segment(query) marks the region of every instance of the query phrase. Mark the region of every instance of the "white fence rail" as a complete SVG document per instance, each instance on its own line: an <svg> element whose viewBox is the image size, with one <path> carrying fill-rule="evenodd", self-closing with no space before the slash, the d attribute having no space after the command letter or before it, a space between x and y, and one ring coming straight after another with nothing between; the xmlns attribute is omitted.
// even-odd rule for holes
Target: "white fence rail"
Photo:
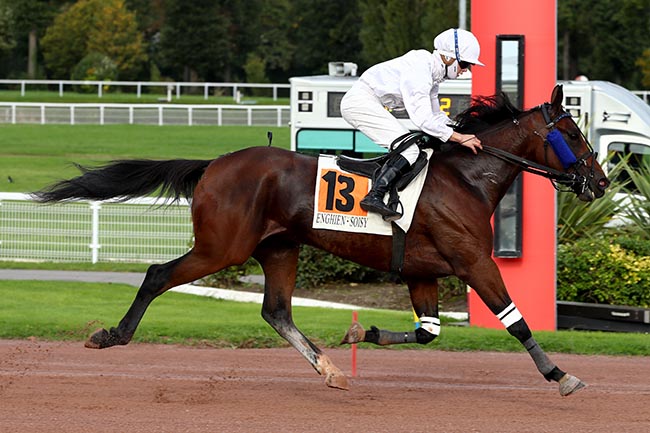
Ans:
<svg viewBox="0 0 650 433"><path fill-rule="evenodd" d="M150 88L161 88L168 94L174 93L176 98L180 98L181 94L183 90L194 89L198 88L203 90L204 99L208 99L211 93L216 94L222 89L229 89L235 101L238 98L240 89L262 89L266 88L271 89L273 100L277 100L279 91L286 89L287 98L291 84L246 83L210 82L153 82L131 81L53 80L26 80L0 79L0 85L20 87L21 96L24 96L27 90L27 86L54 86L58 88L59 95L63 96L65 87L71 88L73 86L97 86L97 96L102 98L105 85L114 88L119 87L121 90L134 89L138 98L141 97L143 89Z"/></svg>
<svg viewBox="0 0 650 433"><path fill-rule="evenodd" d="M161 125L208 125L221 126L225 125L252 126L288 126L290 118L290 107L278 105L243 106L237 105L207 105L161 104L97 104L75 103L30 103L0 102L0 123L21 124L138 124Z"/></svg>
<svg viewBox="0 0 650 433"><path fill-rule="evenodd" d="M17 193L0 193L0 260L17 261L98 262L133 262L144 263L169 261L179 257L189 251L193 238L190 210L186 201L170 204L151 198L142 198L121 203L109 202L84 201L45 205L31 201L28 195Z"/></svg>

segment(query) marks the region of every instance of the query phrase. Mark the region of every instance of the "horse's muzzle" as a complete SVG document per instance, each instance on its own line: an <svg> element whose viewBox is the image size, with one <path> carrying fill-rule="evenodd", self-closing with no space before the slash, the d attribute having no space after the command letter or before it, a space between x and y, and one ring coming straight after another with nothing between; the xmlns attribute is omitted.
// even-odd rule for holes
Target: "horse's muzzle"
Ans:
<svg viewBox="0 0 650 433"><path fill-rule="evenodd" d="M579 200L586 202L590 202L594 200L603 196L606 190L610 186L610 181L606 177L603 176L599 177L595 177L588 181L584 188L581 187L582 191L575 191Z"/></svg>

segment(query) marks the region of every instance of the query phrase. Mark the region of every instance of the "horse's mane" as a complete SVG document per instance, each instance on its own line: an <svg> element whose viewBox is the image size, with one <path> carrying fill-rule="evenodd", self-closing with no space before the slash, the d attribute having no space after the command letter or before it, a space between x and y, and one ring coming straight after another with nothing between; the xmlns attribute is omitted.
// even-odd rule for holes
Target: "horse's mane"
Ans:
<svg viewBox="0 0 650 433"><path fill-rule="evenodd" d="M455 118L456 124L453 129L461 133L470 133L474 134L482 131L491 126L499 123L505 120L511 120L519 116L523 112L510 103L508 96L503 92L492 96L480 96L472 98L472 104L464 111L458 114Z"/></svg>

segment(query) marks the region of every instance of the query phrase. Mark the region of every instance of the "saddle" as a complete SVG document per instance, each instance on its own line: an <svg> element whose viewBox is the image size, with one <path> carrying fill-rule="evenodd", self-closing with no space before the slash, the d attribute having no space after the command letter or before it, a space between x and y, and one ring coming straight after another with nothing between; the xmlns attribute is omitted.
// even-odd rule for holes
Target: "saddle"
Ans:
<svg viewBox="0 0 650 433"><path fill-rule="evenodd" d="M391 144L389 153L378 157L367 159L354 158L340 155L336 158L336 163L342 170L372 179L374 183L378 171L389 159L397 157L402 151L413 144L417 144L420 149L418 157L410 170L406 173L390 188L388 206L395 211L399 207L403 207L399 199L399 192L405 189L414 178L418 175L428 162L427 154L422 149L430 148L435 152L440 150L444 143L437 139L423 132L414 132L398 138ZM392 222L393 238L393 244L391 264L391 271L397 273L402 272L406 233L394 222ZM393 148L396 143L400 143L397 147Z"/></svg>
<svg viewBox="0 0 650 433"><path fill-rule="evenodd" d="M339 155L336 160L337 165L343 170L372 179L374 183L379 170L389 159L394 158L410 145L415 144L420 148L420 152L416 161L408 172L403 175L389 190L389 197L388 206L395 211L400 204L398 192L404 190L414 178L418 175L428 162L427 155L422 149L431 148L435 151L439 151L443 143L439 140L423 132L419 131L410 133L395 140L391 145L389 153L373 158L366 159L354 158L342 155ZM400 143L397 147L393 148L396 143Z"/></svg>

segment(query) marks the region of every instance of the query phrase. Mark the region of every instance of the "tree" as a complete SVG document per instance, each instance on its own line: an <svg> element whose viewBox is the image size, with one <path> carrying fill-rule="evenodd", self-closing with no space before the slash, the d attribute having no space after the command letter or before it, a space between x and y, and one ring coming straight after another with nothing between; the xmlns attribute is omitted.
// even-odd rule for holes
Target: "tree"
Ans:
<svg viewBox="0 0 650 433"><path fill-rule="evenodd" d="M15 42L13 26L13 11L4 1L0 1L0 54L5 51L9 51L15 46Z"/></svg>
<svg viewBox="0 0 650 433"><path fill-rule="evenodd" d="M642 52L650 46L650 0L620 0L614 8L609 0L558 0L558 32L560 36L559 51L561 78L571 79L580 74L586 74L590 79L609 80L629 88L638 88L641 83L641 73L635 63L642 57Z"/></svg>
<svg viewBox="0 0 650 433"><path fill-rule="evenodd" d="M182 0L168 0L166 4L166 18L161 30L160 52L163 63L176 76L182 75L184 81L211 80L222 77L228 63L230 55L230 41L228 30L231 23L229 16L222 11L222 2L211 0L197 0L190 2Z"/></svg>
<svg viewBox="0 0 650 433"><path fill-rule="evenodd" d="M254 53L263 60L266 70L278 70L285 71L289 68L294 51L294 47L289 40L289 32L291 24L289 18L291 15L291 6L288 0L267 0L262 3L259 16L257 31L257 43L254 49Z"/></svg>
<svg viewBox="0 0 650 433"><path fill-rule="evenodd" d="M107 56L117 67L121 78L128 78L137 72L147 59L142 37L138 30L135 15L126 9L123 0L81 0L55 18L53 25L49 27L42 41L43 53L47 68L58 78L67 78L75 66L90 53L98 53Z"/></svg>
<svg viewBox="0 0 650 433"><path fill-rule="evenodd" d="M21 0L13 2L13 8L15 19L16 36L20 40L25 42L27 47L27 74L28 78L35 78L37 74L38 54L38 41L44 34L46 29L52 21L56 10L63 2L59 0L41 1L43 0Z"/></svg>
<svg viewBox="0 0 650 433"><path fill-rule="evenodd" d="M441 0L360 0L360 9L363 22L360 37L363 47L363 59L370 64L378 63L402 55L412 49L422 49L433 50L433 40L436 35L449 28L458 26L458 11L456 2Z"/></svg>
<svg viewBox="0 0 650 433"><path fill-rule="evenodd" d="M361 63L361 44L359 39L360 19L358 0L293 0L293 20L291 36L291 41L296 49L292 64L292 74L312 74L326 72L329 61L349 61L357 63Z"/></svg>
<svg viewBox="0 0 650 433"><path fill-rule="evenodd" d="M642 85L646 88L650 88L650 47L643 52L641 57L637 60L636 65L641 68L642 78Z"/></svg>

